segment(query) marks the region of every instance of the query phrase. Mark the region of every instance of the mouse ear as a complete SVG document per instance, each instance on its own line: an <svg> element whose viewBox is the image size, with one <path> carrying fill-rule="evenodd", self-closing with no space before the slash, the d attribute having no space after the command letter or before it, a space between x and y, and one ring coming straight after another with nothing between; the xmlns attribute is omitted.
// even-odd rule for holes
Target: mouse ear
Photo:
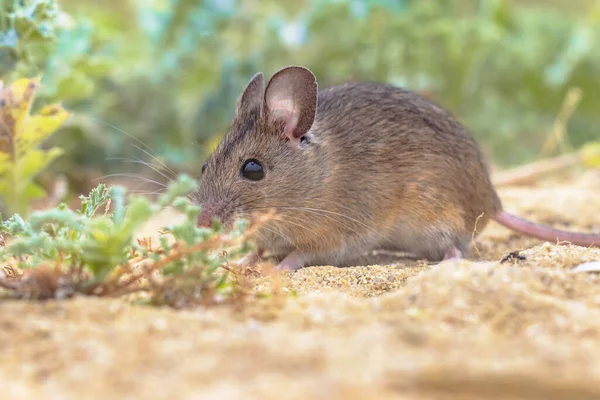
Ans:
<svg viewBox="0 0 600 400"><path fill-rule="evenodd" d="M283 69L274 74L267 85L264 96L265 101L264 106L269 119L273 121L282 121L284 125L284 132L289 139L298 143L302 136L306 134L314 122L317 106L317 82L313 73L305 67L292 66Z"/></svg>
<svg viewBox="0 0 600 400"><path fill-rule="evenodd" d="M247 110L257 106L261 104L263 100L264 88L264 77L262 73L258 71L252 78L239 98L237 103L236 110L236 116L243 110Z"/></svg>

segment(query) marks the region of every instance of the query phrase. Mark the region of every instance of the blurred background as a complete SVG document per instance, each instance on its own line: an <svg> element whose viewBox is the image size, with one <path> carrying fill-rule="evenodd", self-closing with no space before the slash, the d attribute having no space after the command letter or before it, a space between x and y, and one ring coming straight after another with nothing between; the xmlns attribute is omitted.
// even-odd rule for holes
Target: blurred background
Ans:
<svg viewBox="0 0 600 400"><path fill-rule="evenodd" d="M35 104L59 101L74 114L49 142L66 150L39 179L47 185L59 175L67 177L71 194L83 193L102 181L120 180L143 192L155 191L174 171L198 175L203 162L228 127L238 95L255 72L261 71L268 75L288 64L303 64L314 71L321 87L353 79L389 82L422 93L451 110L481 144L499 169L558 154L562 149L547 145L566 102L574 108L567 125L569 145L575 148L600 135L600 0L231 0L0 0L0 80L8 81L43 73L43 88Z"/></svg>

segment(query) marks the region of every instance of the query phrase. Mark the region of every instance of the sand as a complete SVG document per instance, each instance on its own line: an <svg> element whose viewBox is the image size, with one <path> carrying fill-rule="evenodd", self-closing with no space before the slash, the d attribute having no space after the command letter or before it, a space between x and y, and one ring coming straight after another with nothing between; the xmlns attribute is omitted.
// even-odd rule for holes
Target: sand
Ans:
<svg viewBox="0 0 600 400"><path fill-rule="evenodd" d="M341 269L332 267L308 267L283 277L283 305L271 313L237 312L226 306L183 310L136 305L124 299L81 298L46 302L5 301L0 304L0 379L2 398L11 399L345 399L600 399L600 279L596 273L575 273L570 270L579 264L600 259L600 250L569 246L556 246L516 235L492 223L476 241L473 259L428 265L414 262ZM533 187L505 188L499 191L508 211L559 227L600 231L600 171L576 171L569 175L554 177ZM503 256L517 249L525 259L498 263ZM272 284L269 278L259 278L256 284L262 288ZM162 221L158 218L144 233L155 231Z"/></svg>

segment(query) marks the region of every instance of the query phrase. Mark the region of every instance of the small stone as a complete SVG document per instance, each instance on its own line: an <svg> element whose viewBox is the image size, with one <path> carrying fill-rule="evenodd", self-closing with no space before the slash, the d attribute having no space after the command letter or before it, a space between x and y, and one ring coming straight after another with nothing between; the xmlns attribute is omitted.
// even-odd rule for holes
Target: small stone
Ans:
<svg viewBox="0 0 600 400"><path fill-rule="evenodd" d="M168 326L167 321L163 318L158 318L153 321L151 325L151 329L155 331L164 331L166 330Z"/></svg>

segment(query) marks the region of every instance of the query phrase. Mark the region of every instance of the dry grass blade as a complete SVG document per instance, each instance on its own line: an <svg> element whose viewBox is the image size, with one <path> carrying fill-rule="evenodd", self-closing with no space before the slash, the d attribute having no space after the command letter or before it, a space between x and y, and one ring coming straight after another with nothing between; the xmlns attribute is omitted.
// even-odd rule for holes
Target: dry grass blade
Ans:
<svg viewBox="0 0 600 400"><path fill-rule="evenodd" d="M514 185L528 185L533 183L541 177L550 175L567 169L582 163L582 156L578 153L570 153L556 157L542 160L504 171L494 174L492 178L494 186L498 187Z"/></svg>

